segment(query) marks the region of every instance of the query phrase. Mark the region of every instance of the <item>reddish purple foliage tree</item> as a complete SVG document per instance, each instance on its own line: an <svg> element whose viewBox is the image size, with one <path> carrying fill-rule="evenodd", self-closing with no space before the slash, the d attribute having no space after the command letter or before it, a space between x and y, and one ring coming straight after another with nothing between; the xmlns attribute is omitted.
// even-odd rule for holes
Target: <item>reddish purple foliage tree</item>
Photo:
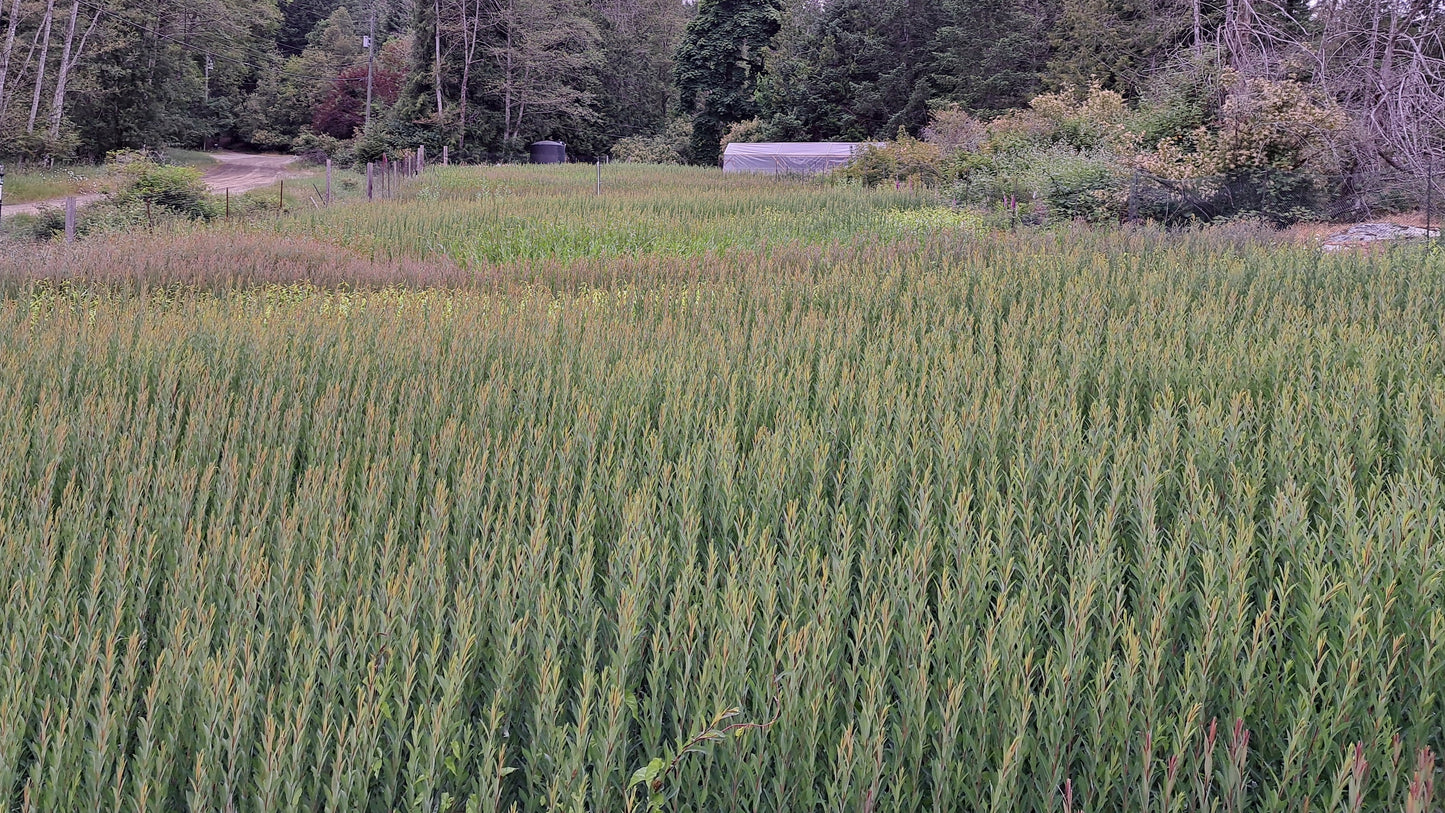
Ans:
<svg viewBox="0 0 1445 813"><path fill-rule="evenodd" d="M367 64L362 63L346 69L340 73L313 112L312 130L338 138L349 138L364 123L365 117ZM398 41L386 43L378 55L372 76L373 112L385 109L396 102L405 79L405 44Z"/></svg>

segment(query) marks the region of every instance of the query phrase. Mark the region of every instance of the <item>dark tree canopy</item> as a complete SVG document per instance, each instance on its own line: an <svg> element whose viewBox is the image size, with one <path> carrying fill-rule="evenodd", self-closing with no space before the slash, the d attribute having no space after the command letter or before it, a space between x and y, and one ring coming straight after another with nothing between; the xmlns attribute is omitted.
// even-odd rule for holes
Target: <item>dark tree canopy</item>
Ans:
<svg viewBox="0 0 1445 813"><path fill-rule="evenodd" d="M931 81L937 98L956 103L978 114L987 116L1024 106L1040 88L1042 74L1049 56L1048 37L1051 10L1043 0L942 0L941 23L933 43L934 48Z"/></svg>
<svg viewBox="0 0 1445 813"><path fill-rule="evenodd" d="M276 46L279 53L286 56L300 55L309 43L309 38L315 28L346 3L341 0L284 0L281 5L283 16L276 38Z"/></svg>
<svg viewBox="0 0 1445 813"><path fill-rule="evenodd" d="M694 114L693 161L706 164L715 163L718 157L718 141L726 125L754 117L758 114L756 90L764 68L766 49L779 29L781 8L775 0L703 0L695 17L688 25L677 55L676 80L683 110Z"/></svg>

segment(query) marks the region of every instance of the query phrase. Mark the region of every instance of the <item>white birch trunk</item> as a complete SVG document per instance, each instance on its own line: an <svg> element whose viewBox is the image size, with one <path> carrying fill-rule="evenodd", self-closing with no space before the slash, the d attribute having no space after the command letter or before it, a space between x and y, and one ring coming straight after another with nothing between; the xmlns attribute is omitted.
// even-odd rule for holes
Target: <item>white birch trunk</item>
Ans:
<svg viewBox="0 0 1445 813"><path fill-rule="evenodd" d="M20 14L20 0L13 0L10 11L3 50L0 54L0 119L2 119L8 102L7 93L7 85L9 70L15 42Z"/></svg>
<svg viewBox="0 0 1445 813"><path fill-rule="evenodd" d="M58 67L55 92L52 101L49 124L49 135L52 140L58 138L63 117L64 102L68 77L73 66L72 55L80 7L79 0L73 0L72 9L67 23L61 58Z"/></svg>
<svg viewBox="0 0 1445 813"><path fill-rule="evenodd" d="M461 0L458 7L463 40L463 65L459 107L458 142L459 151L465 149L467 118L471 71L479 45L483 16L482 0L476 0L471 6L469 17L468 0Z"/></svg>
<svg viewBox="0 0 1445 813"><path fill-rule="evenodd" d="M48 0L42 24L40 37L42 42L30 113L27 124L27 133L33 133L38 115L48 60L48 52L55 0Z"/></svg>

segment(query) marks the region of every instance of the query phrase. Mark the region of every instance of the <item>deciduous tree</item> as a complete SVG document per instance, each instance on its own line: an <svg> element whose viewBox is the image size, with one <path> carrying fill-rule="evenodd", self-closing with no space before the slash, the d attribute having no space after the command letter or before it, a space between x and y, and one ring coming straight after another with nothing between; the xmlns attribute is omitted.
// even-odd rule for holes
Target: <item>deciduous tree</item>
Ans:
<svg viewBox="0 0 1445 813"><path fill-rule="evenodd" d="M599 34L595 23L587 17L582 7L569 0L488 0L497 39L492 49L491 88L500 103L503 129L502 144L508 150L519 150L530 136L545 134L548 128L595 118L596 93L589 87L598 61Z"/></svg>

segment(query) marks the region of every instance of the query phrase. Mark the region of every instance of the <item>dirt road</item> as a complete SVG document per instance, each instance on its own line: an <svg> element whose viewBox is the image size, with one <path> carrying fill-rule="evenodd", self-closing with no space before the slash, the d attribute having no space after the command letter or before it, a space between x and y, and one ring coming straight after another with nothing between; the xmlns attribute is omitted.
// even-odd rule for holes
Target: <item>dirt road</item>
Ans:
<svg viewBox="0 0 1445 813"><path fill-rule="evenodd" d="M280 180L302 177L306 174L293 171L288 168L298 159L294 156L263 154L247 154L231 152L219 152L210 154L218 163L205 171L204 180L213 193L220 194L229 189L232 194L240 194L275 183Z"/></svg>
<svg viewBox="0 0 1445 813"><path fill-rule="evenodd" d="M240 194L275 183L280 180L305 177L307 173L290 170L290 166L297 160L295 156L264 154L247 154L231 152L217 152L211 154L217 163L205 169L203 179L212 194L222 194L228 189L233 194ZM34 214L43 206L59 207L64 205L64 197L50 200L3 205L3 217L21 214ZM103 194L76 195L77 205L82 206L103 199Z"/></svg>
<svg viewBox="0 0 1445 813"><path fill-rule="evenodd" d="M18 204L4 203L2 216L8 218L14 215L25 214L36 214L42 206L59 207L64 206L65 198L55 199ZM84 206L104 198L101 194L76 195L77 206Z"/></svg>

